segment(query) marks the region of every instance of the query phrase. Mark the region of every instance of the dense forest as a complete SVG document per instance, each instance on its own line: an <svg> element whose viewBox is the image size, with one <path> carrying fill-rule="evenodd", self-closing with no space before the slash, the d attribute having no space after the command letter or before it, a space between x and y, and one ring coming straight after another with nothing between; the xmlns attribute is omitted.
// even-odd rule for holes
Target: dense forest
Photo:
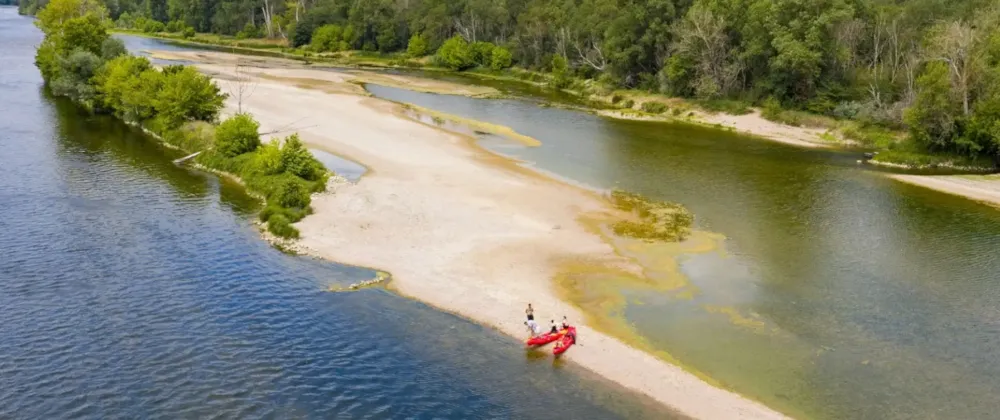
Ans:
<svg viewBox="0 0 1000 420"><path fill-rule="evenodd" d="M202 32L285 40L290 46L333 50L426 53L455 58L452 67L497 66L491 56L528 69L563 73L575 78L597 80L615 86L699 99L732 99L760 105L775 105L907 131L924 149L973 156L1000 157L1000 0L445 0L125 0L103 0L111 19L151 22ZM23 13L32 13L44 0L29 0L21 4Z"/></svg>

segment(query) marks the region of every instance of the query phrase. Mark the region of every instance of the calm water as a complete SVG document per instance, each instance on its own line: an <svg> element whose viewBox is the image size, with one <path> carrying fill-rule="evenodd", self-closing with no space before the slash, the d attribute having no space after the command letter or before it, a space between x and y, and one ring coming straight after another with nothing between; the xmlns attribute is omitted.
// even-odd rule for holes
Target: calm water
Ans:
<svg viewBox="0 0 1000 420"><path fill-rule="evenodd" d="M553 407L572 418L660 418L673 416L570 365L555 365L543 354L526 354L517 341L381 290L337 294L323 291L329 286L371 278L372 271L282 255L258 239L250 223L255 205L240 189L209 176L172 165L175 156L114 120L83 116L70 104L46 97L32 60L41 35L12 8L0 8L0 51L5 59L0 69L0 201L5 209L0 228L0 419L124 418L551 418Z"/></svg>
<svg viewBox="0 0 1000 420"><path fill-rule="evenodd" d="M955 197L897 183L856 165L857 154L806 150L687 125L617 121L517 100L481 100L368 86L376 96L414 104L470 118L506 125L542 141L542 147L528 148L488 141L487 147L524 160L530 165L597 188L618 187L685 204L696 214L699 228L725 235L724 250L683 258L682 269L692 284L674 293L622 290L632 302L625 315L652 344L729 387L796 416L819 418L909 419L913 418L992 419L1000 412L1000 262L1000 211Z"/></svg>

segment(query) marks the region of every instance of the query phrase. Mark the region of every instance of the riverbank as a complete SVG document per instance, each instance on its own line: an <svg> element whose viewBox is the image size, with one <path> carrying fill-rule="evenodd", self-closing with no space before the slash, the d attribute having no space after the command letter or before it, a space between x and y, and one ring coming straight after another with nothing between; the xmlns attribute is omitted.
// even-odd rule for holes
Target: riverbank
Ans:
<svg viewBox="0 0 1000 420"><path fill-rule="evenodd" d="M969 175L935 176L909 175L895 174L889 176L898 181L931 189L942 192L967 198L973 200L1000 207L1000 175Z"/></svg>
<svg viewBox="0 0 1000 420"><path fill-rule="evenodd" d="M624 386L647 395L690 416L701 418L784 418L780 414L736 394L712 386L693 375L592 328L574 304L561 300L552 280L569 264L587 263L635 273L643 268L615 253L614 248L578 219L611 217L616 211L598 194L541 175L475 146L473 140L406 117L407 110L398 104L350 93L345 88L309 89L278 79L258 77L255 93L241 104L261 122L263 132L292 124L307 144L360 162L371 169L358 183L333 186L331 193L315 196L312 203L315 213L297 224L302 233L301 245L314 255L354 265L377 267L393 274L392 287L402 293L523 339L522 308L531 301L542 319L567 315L581 330L581 344L565 357ZM329 72L299 69L299 76L328 81L329 86L348 82L329 80ZM223 80L230 67L204 62L195 64ZM258 69L262 74L281 73L286 70Z"/></svg>

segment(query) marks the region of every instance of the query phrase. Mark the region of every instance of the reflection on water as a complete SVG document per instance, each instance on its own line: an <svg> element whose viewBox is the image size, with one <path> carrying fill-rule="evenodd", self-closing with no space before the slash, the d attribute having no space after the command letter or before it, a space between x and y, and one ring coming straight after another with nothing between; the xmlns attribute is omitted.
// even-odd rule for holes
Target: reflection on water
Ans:
<svg viewBox="0 0 1000 420"><path fill-rule="evenodd" d="M527 356L517 341L378 289L346 294L324 292L330 284L347 284L372 277L372 271L286 256L259 240L248 219L256 204L237 188L211 176L172 165L170 153L114 120L81 115L74 106L44 96L32 59L41 34L11 8L0 8L0 39L4 40L4 63L0 71L0 197L5 210L0 229L0 419L103 418L551 418L553 407L572 418L660 418L673 415L570 366L553 366L551 359Z"/></svg>
<svg viewBox="0 0 1000 420"><path fill-rule="evenodd" d="M516 100L484 100L368 86L374 95L505 126L542 141L542 147L496 150L529 162L539 168L600 188L619 187L687 205L696 215L698 227L726 236L724 252L689 255L680 265L696 292L686 293L622 290L631 303L625 315L652 344L725 385L797 416L824 418L993 418L1000 403L1000 341L994 327L998 321L1000 259L993 257L1000 245L1000 212L983 205L893 181L857 166L855 153L800 149L691 125L620 121Z"/></svg>

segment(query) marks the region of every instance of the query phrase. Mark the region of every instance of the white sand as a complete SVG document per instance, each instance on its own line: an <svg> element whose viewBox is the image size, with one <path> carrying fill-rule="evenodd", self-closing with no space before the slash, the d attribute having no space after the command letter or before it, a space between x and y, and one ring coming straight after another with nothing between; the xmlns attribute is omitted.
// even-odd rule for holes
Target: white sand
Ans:
<svg viewBox="0 0 1000 420"><path fill-rule="evenodd" d="M301 245L317 256L344 263L389 271L393 277L392 286L402 293L519 338L526 337L523 309L531 301L541 322L566 315L579 328L580 343L563 356L625 387L646 395L688 416L711 419L777 419L786 417L740 395L714 387L687 372L586 326L580 313L557 297L551 280L563 258L583 258L617 264L631 264L615 254L610 246L575 221L581 213L612 211L598 195L534 173L472 145L471 140L398 116L398 105L372 98L340 93L338 89L301 89L275 80L260 79L252 97L244 99L243 107L261 122L263 132L292 124L307 144L358 161L371 169L357 184L337 184L333 192L313 197L314 214L297 224L303 235ZM330 80L312 70L295 70L295 76Z"/></svg>
<svg viewBox="0 0 1000 420"><path fill-rule="evenodd" d="M889 175L890 177L899 181L932 189L943 192L998 206L1000 206L1000 175L971 175L947 176L901 175Z"/></svg>

